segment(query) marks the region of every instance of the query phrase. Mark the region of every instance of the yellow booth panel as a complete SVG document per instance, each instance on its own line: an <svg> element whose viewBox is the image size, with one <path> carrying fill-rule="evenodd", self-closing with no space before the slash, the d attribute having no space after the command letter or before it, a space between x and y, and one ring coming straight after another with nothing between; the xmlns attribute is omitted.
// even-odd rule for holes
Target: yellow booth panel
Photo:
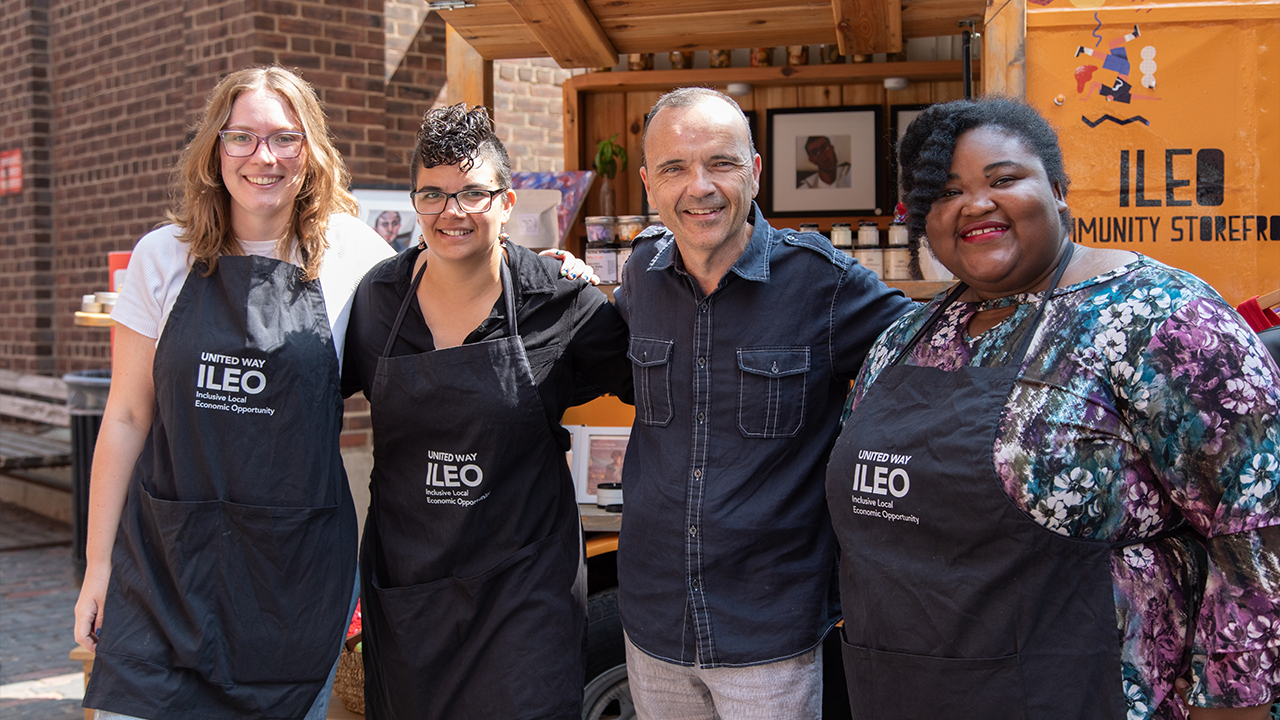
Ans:
<svg viewBox="0 0 1280 720"><path fill-rule="evenodd" d="M1074 217L1074 240L1086 245L1133 250L1193 273L1210 283L1233 305L1280 287L1280 2L1192 2L1109 0L1027 0L1026 96L1059 130L1071 184L1067 200Z"/></svg>

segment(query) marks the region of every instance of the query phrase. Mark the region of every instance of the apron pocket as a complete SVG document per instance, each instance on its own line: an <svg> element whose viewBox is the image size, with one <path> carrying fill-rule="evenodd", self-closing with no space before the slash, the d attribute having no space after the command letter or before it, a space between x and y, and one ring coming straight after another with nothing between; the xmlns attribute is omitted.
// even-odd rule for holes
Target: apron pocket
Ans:
<svg viewBox="0 0 1280 720"><path fill-rule="evenodd" d="M1026 720L1026 713L1021 670L1017 655L991 658L945 658L878 651L848 643L841 628L842 651L851 707L855 720L933 720L937 718L1000 718L1004 720Z"/></svg>
<svg viewBox="0 0 1280 720"><path fill-rule="evenodd" d="M543 717L581 700L583 672L582 653L585 611L573 588L578 562L577 547L569 548L558 533L523 548L478 576L463 578L447 578L425 584L395 588L381 588L373 577L374 601L363 612L366 623L377 622L376 644L366 644L367 662L376 662L387 685L382 690L399 716L488 719L502 717Z"/></svg>
<svg viewBox="0 0 1280 720"><path fill-rule="evenodd" d="M160 563L151 576L155 585L164 582L170 587L157 589L151 609L170 645L173 666L197 671L214 683L299 683L324 681L336 658L345 610L349 604L352 578L344 560L351 556L332 547L332 539L341 536L339 506L311 508L280 508L242 505L220 501L182 502L156 499L144 490L140 495L160 544L152 549Z"/></svg>

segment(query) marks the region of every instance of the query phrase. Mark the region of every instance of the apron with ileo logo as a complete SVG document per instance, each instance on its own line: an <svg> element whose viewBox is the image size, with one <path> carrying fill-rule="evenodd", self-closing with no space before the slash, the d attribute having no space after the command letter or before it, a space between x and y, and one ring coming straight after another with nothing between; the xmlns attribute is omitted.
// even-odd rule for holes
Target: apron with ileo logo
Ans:
<svg viewBox="0 0 1280 720"><path fill-rule="evenodd" d="M95 669L84 705L146 718L301 718L313 704L337 657L355 571L356 520L337 441L343 419L337 361L319 281L301 281L298 267L269 257L223 256L210 276L201 263L191 270L157 344L153 367L156 401L152 427L135 468L115 545Z"/></svg>

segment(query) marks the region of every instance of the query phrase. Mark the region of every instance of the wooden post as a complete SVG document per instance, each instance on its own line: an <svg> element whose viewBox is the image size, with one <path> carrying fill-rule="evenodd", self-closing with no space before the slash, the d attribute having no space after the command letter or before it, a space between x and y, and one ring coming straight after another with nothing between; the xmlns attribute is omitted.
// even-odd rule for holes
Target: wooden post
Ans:
<svg viewBox="0 0 1280 720"><path fill-rule="evenodd" d="M484 106L492 118L494 110L493 62L485 59L450 25L446 25L446 59L448 104L452 105L464 101L468 107L479 105Z"/></svg>
<svg viewBox="0 0 1280 720"><path fill-rule="evenodd" d="M988 0L982 40L981 92L985 94L1000 94L1019 99L1025 99L1026 87L1025 43L1026 37L1026 0Z"/></svg>

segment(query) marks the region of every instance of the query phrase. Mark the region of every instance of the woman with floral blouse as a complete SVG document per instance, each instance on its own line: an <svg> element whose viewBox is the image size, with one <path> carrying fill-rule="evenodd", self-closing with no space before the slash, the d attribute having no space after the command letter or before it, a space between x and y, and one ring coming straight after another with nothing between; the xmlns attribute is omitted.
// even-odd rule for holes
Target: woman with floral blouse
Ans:
<svg viewBox="0 0 1280 720"><path fill-rule="evenodd" d="M975 100L933 106L910 126L898 149L911 229L962 282L890 328L874 347L850 397L850 412L828 469L828 501L840 541L845 666L855 718L951 717L1048 719L1265 718L1280 686L1280 389L1280 373L1255 335L1214 290L1195 277L1134 253L1073 245L1065 196L1068 184L1055 132L1032 108L1009 100Z"/></svg>

